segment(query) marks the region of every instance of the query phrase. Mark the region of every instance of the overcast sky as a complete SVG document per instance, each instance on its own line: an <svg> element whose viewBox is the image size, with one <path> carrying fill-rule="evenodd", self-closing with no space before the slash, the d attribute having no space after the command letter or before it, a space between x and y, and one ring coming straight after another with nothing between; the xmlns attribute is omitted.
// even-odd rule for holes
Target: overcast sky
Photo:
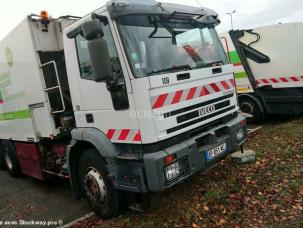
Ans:
<svg viewBox="0 0 303 228"><path fill-rule="evenodd" d="M161 1L192 5L198 6L197 1L199 1L200 5L206 7L216 10L219 14L222 22L218 28L220 32L230 29L230 17L226 13L234 10L238 10L234 15L234 26L236 29L241 28L251 28L255 26L290 22L299 21L303 21L303 0L219 0L163 0ZM71 15L82 16L98 8L104 4L105 0L88 0L84 1L78 0L9 0L2 4L0 11L0 40L27 15L33 13L38 13L42 10L47 10L53 17L70 14Z"/></svg>

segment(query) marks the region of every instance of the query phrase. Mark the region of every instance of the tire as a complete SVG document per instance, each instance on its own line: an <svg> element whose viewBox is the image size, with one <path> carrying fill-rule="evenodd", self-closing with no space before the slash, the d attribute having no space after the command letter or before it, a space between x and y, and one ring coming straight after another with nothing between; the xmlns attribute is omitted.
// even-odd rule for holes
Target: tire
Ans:
<svg viewBox="0 0 303 228"><path fill-rule="evenodd" d="M4 165L11 177L16 178L20 177L21 175L21 171L19 163L17 158L16 151L13 145L8 141L2 141L0 148L1 153L3 158Z"/></svg>
<svg viewBox="0 0 303 228"><path fill-rule="evenodd" d="M120 192L114 188L112 184L107 177L107 173L105 163L99 154L95 149L88 149L81 155L79 163L79 177L81 185L82 191L90 206L95 213L95 214L104 219L109 219L118 216L120 209L120 204L122 203L121 196Z"/></svg>
<svg viewBox="0 0 303 228"><path fill-rule="evenodd" d="M3 154L1 150L1 140L0 142L0 170L5 170L5 165L4 158Z"/></svg>
<svg viewBox="0 0 303 228"><path fill-rule="evenodd" d="M255 99L244 97L240 97L239 99L240 107L241 111L249 114L253 116L246 119L250 123L258 123L264 121L266 114L265 116L264 110L261 103L254 100Z"/></svg>

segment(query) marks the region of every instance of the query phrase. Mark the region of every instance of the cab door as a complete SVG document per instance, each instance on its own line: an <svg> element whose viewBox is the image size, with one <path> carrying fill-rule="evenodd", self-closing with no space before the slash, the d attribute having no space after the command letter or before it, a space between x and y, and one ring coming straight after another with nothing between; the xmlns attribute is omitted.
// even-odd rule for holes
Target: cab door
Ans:
<svg viewBox="0 0 303 228"><path fill-rule="evenodd" d="M98 14L107 17L107 21L102 21L102 24L104 35L103 39L106 39L110 56L110 61L112 65L113 77L112 81L116 82L114 90L109 89L109 82L95 82L95 77L93 73L86 39L79 33L74 39L79 70L77 77L80 96L80 105L76 106L75 115L77 127L91 127L99 129L105 134L114 142L128 143L131 142L139 131L136 118L132 118L131 112L134 108L129 78L126 70L125 63L122 56L115 32L114 26L109 17L108 13L106 11ZM82 22L92 19L89 17Z"/></svg>

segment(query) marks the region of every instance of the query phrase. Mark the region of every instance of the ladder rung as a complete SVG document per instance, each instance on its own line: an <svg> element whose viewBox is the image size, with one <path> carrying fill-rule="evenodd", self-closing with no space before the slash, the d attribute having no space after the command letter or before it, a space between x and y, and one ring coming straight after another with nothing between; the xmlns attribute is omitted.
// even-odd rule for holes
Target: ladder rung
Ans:
<svg viewBox="0 0 303 228"><path fill-rule="evenodd" d="M52 111L51 114L55 114L64 112L66 110L64 109L60 109L62 110Z"/></svg>
<svg viewBox="0 0 303 228"><path fill-rule="evenodd" d="M59 87L61 86L57 86L53 87L45 89L46 92L57 89L61 88Z"/></svg>

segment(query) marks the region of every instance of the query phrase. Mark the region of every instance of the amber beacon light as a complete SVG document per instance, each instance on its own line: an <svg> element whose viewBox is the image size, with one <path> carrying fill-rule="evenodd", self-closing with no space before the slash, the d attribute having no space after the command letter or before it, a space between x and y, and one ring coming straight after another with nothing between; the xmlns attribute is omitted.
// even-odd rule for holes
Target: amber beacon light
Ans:
<svg viewBox="0 0 303 228"><path fill-rule="evenodd" d="M40 16L42 20L47 20L45 21L49 20L49 15L47 11L41 11L40 14Z"/></svg>

